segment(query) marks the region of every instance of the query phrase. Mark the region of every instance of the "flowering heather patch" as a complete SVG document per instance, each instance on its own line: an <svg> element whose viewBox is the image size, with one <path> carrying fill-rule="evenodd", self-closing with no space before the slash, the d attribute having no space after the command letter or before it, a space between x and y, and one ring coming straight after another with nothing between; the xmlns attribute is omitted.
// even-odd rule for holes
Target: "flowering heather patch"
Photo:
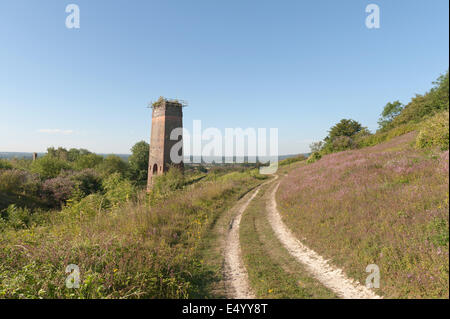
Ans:
<svg viewBox="0 0 450 319"><path fill-rule="evenodd" d="M378 293L388 298L449 298L449 181L448 172L449 160L448 151L423 152L414 148L415 131L372 147L327 155L317 162L309 165L296 166L282 181L277 196L278 204L284 221L304 243L345 270L347 274L364 284L368 275L365 271L367 265L376 264L380 267L381 281Z"/></svg>

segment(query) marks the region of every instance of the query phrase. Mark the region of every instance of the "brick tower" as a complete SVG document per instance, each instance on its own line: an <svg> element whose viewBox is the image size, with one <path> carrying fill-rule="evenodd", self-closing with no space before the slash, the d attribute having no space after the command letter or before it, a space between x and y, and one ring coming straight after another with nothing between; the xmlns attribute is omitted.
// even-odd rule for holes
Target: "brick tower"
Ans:
<svg viewBox="0 0 450 319"><path fill-rule="evenodd" d="M168 170L170 165L173 164L183 168L183 162L179 163L173 163L170 154L171 148L177 143L182 140L182 136L178 136L178 140L171 140L170 135L173 129L183 127L182 120L182 107L186 104L177 100L169 100L162 97L152 104L152 121L150 145L147 190L151 188L153 177L162 174ZM182 146L178 154L183 156Z"/></svg>

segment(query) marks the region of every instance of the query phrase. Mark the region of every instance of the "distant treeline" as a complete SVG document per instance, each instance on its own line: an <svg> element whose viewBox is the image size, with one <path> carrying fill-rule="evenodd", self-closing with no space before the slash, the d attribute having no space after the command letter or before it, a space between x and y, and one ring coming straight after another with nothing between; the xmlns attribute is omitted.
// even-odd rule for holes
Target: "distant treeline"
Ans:
<svg viewBox="0 0 450 319"><path fill-rule="evenodd" d="M30 152L0 152L0 159L11 159L15 158L20 159L32 159L34 153ZM131 154L107 154L99 153L98 155L105 157L109 156L110 155L115 155L123 159L124 160L128 160L128 159ZM38 152L37 155L39 157L45 156L47 153Z"/></svg>

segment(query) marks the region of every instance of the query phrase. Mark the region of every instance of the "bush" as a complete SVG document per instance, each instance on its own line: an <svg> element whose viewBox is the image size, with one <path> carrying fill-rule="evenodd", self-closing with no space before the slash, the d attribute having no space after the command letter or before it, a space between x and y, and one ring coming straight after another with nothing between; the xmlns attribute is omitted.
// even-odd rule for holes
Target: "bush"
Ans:
<svg viewBox="0 0 450 319"><path fill-rule="evenodd" d="M140 141L133 146L131 150L132 154L128 159L130 168L130 174L132 179L136 181L140 184L145 184L147 180L148 171L149 153L149 144L144 141Z"/></svg>
<svg viewBox="0 0 450 319"><path fill-rule="evenodd" d="M18 193L22 190L22 186L26 183L27 179L27 173L23 171L15 169L4 170L0 171L0 191L11 193Z"/></svg>
<svg viewBox="0 0 450 319"><path fill-rule="evenodd" d="M309 164L313 163L321 159L322 155L318 152L315 152L313 153L308 157L307 162Z"/></svg>
<svg viewBox="0 0 450 319"><path fill-rule="evenodd" d="M392 122L392 126L395 127L399 125L411 122L417 123L422 121L424 118L449 109L449 74L448 70L444 75L440 76L437 81L433 82L434 86L430 91L423 95L418 95L412 99L410 103L408 103L401 112Z"/></svg>
<svg viewBox="0 0 450 319"><path fill-rule="evenodd" d="M94 168L98 165L103 162L103 157L99 155L91 153L90 154L86 154L79 156L76 160L74 165L76 169L80 170L90 168Z"/></svg>
<svg viewBox="0 0 450 319"><path fill-rule="evenodd" d="M445 112L442 112L435 115L429 119L423 122L423 124L421 125L419 133L416 139L416 148L426 148L437 147L443 151L449 149L449 111Z"/></svg>
<svg viewBox="0 0 450 319"><path fill-rule="evenodd" d="M118 205L119 203L123 203L127 202L132 199L136 197L136 189L129 180L124 179L119 173L114 173L104 180L102 184L105 191L105 195L108 200L114 205Z"/></svg>
<svg viewBox="0 0 450 319"><path fill-rule="evenodd" d="M37 174L32 174L28 172L24 172L26 176L25 184L24 182L22 185L22 190L23 194L30 196L40 196L42 188L42 182Z"/></svg>
<svg viewBox="0 0 450 319"><path fill-rule="evenodd" d="M34 161L31 165L31 171L35 173L39 174L42 179L48 179L57 177L61 172L62 170L69 169L70 167L69 163L61 159L49 156L44 156Z"/></svg>
<svg viewBox="0 0 450 319"><path fill-rule="evenodd" d="M108 155L98 166L98 170L105 176L112 175L110 174L116 173L120 173L123 178L126 174L128 170L128 163L124 161L119 157L115 155Z"/></svg>
<svg viewBox="0 0 450 319"><path fill-rule="evenodd" d="M47 180L43 183L42 190L42 195L43 199L47 201L50 204L54 206L62 205L64 203L73 195L75 188L75 182L71 180L71 178L67 176L59 176L52 179Z"/></svg>
<svg viewBox="0 0 450 319"><path fill-rule="evenodd" d="M71 180L74 181L76 187L80 194L80 197L84 197L90 194L98 192L102 190L102 179L98 173L93 169L85 169L75 173L71 176Z"/></svg>
<svg viewBox="0 0 450 319"><path fill-rule="evenodd" d="M108 207L108 201L103 195L99 194L91 194L77 201L71 199L67 201L67 206L63 207L63 212L69 213L72 218L69 218L69 220L72 220L74 214L78 216L82 215L92 217L97 215L97 213Z"/></svg>
<svg viewBox="0 0 450 319"><path fill-rule="evenodd" d="M14 204L10 204L7 208L0 216L0 230L8 228L13 228L17 230L19 229L23 229L38 225L41 225L49 221L49 214L44 211L39 209L32 212L31 209L18 207Z"/></svg>
<svg viewBox="0 0 450 319"><path fill-rule="evenodd" d="M13 158L9 160L9 162L12 166L12 168L16 168L17 169L30 171L32 162L34 162L30 159L24 158Z"/></svg>
<svg viewBox="0 0 450 319"><path fill-rule="evenodd" d="M11 169L12 167L11 163L10 162L6 160L0 159L0 169Z"/></svg>
<svg viewBox="0 0 450 319"><path fill-rule="evenodd" d="M151 191L151 197L154 199L165 197L175 190L180 189L184 186L185 182L183 172L178 168L173 166L169 168L168 172L162 175L154 177L154 180Z"/></svg>
<svg viewBox="0 0 450 319"><path fill-rule="evenodd" d="M327 154L342 151L349 149L355 148L357 145L356 141L362 138L371 134L369 130L356 121L348 119L343 119L329 130L329 135L324 139L325 143L321 148L321 154Z"/></svg>
<svg viewBox="0 0 450 319"><path fill-rule="evenodd" d="M337 152L346 150L352 148L354 145L353 140L351 137L347 136L339 136L335 138L334 139L331 144L331 148L333 152Z"/></svg>
<svg viewBox="0 0 450 319"><path fill-rule="evenodd" d="M21 208L17 207L13 204L9 205L6 211L6 224L11 227L15 229L21 229L29 227L31 224L32 219L31 216L31 212L26 208Z"/></svg>

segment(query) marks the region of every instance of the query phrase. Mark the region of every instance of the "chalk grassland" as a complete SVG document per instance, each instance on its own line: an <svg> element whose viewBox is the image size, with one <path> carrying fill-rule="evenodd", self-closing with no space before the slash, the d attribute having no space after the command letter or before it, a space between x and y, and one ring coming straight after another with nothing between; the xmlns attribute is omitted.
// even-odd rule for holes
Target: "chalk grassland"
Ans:
<svg viewBox="0 0 450 319"><path fill-rule="evenodd" d="M206 235L210 232L218 216L228 209L233 203L250 189L262 182L263 178L255 170L241 172L233 172L221 175L212 175L161 198L150 200L143 192L135 198L123 201L108 201L111 205L106 205L102 194L93 194L76 203L66 205L60 212L50 212L42 223L20 230L7 228L0 232L0 298L182 298L211 296L209 284L221 276L219 270L206 264L203 259ZM69 289L65 287L66 268L71 263L80 267L81 280L79 289Z"/></svg>
<svg viewBox="0 0 450 319"><path fill-rule="evenodd" d="M432 150L424 151L414 148L416 132L412 132L373 147L331 154L312 164L300 163L282 180L277 196L278 207L284 221L296 236L308 246L344 270L351 277L363 284L368 275L365 271L368 264L376 264L380 267L381 281L377 293L387 298L449 298L449 158L448 151Z"/></svg>

